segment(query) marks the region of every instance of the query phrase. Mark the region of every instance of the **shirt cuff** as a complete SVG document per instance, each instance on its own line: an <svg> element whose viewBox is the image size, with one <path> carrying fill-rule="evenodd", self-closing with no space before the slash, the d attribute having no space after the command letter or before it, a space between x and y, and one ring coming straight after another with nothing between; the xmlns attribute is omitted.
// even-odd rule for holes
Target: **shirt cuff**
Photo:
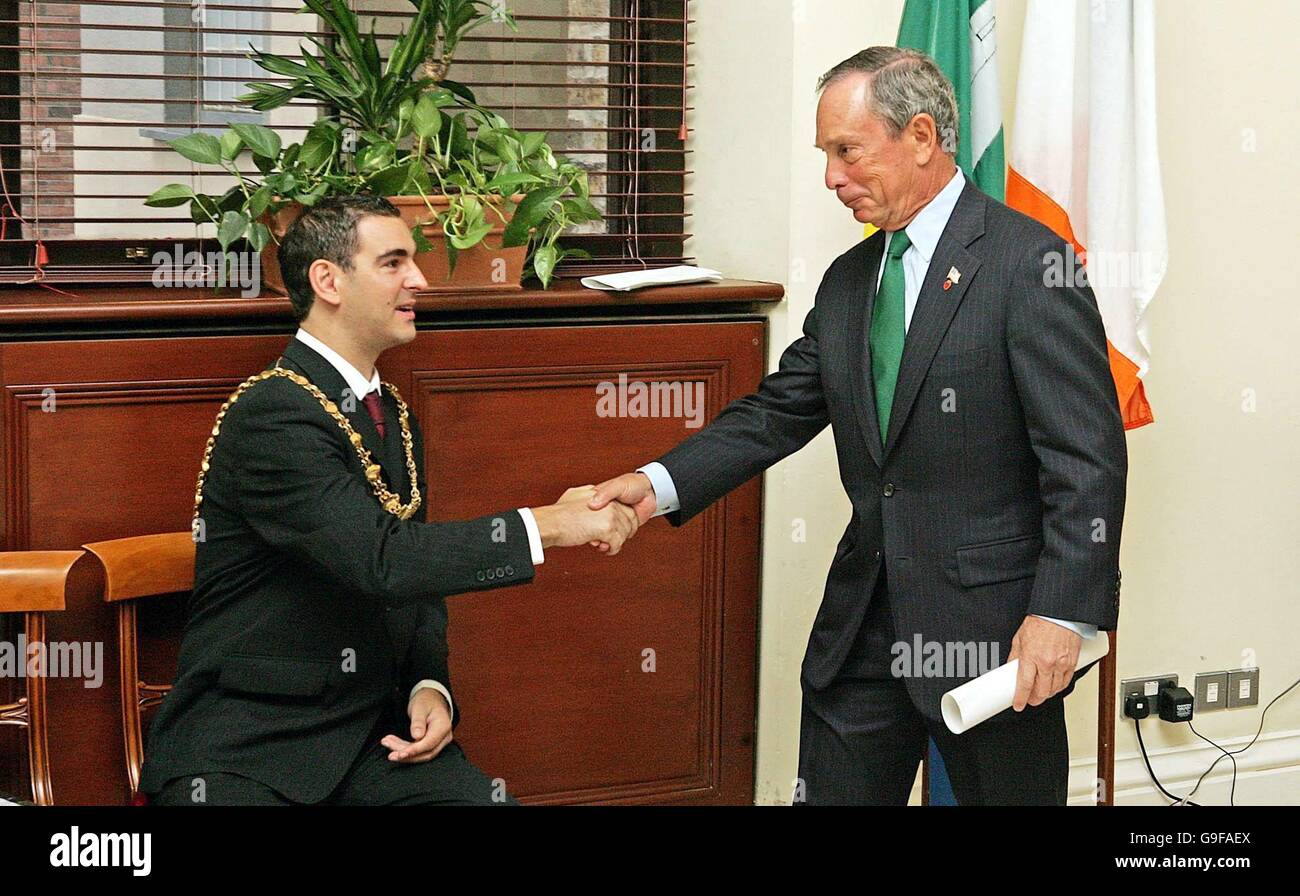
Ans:
<svg viewBox="0 0 1300 896"><path fill-rule="evenodd" d="M450 693L444 685L436 681L427 679L419 682L414 686L408 699L408 707L418 691L425 688L433 688L442 694L447 702L448 710L450 715L454 716L454 712L452 700Z"/></svg>
<svg viewBox="0 0 1300 896"><path fill-rule="evenodd" d="M1038 616L1041 618L1064 627L1078 634L1085 639L1090 639L1096 636L1097 632L1097 625L1081 622L1074 622L1043 616Z"/></svg>
<svg viewBox="0 0 1300 896"><path fill-rule="evenodd" d="M544 563L544 553L540 531L530 508L520 508L518 511L522 519L528 537L532 563L535 567Z"/></svg>
<svg viewBox="0 0 1300 896"><path fill-rule="evenodd" d="M680 503L675 485L669 473L661 463L653 462L635 470L646 475L650 480L655 493L656 507L655 517L676 511L680 509Z"/></svg>

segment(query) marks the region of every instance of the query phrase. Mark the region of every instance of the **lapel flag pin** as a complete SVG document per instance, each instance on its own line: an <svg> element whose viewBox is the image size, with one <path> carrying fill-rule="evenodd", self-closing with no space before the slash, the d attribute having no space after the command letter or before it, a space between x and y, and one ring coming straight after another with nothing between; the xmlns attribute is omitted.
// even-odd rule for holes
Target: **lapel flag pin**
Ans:
<svg viewBox="0 0 1300 896"><path fill-rule="evenodd" d="M959 282L960 277L960 273L955 267L951 267L943 284L943 288L945 291L950 289L952 285Z"/></svg>

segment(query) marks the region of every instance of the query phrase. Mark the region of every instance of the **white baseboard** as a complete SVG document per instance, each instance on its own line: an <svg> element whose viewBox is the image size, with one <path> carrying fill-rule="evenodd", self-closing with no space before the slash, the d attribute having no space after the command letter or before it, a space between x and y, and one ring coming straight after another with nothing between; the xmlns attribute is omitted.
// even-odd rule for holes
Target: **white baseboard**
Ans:
<svg viewBox="0 0 1300 896"><path fill-rule="evenodd" d="M1300 730L1262 734L1250 749L1236 758L1237 771L1234 805L1300 805ZM1198 779L1222 753L1200 739L1191 744L1148 749L1151 766L1165 788L1178 797L1189 793ZM1171 803L1152 782L1141 753L1135 752L1115 757L1115 804L1165 806ZM1232 763L1223 757L1214 770L1201 784L1192 800L1202 805L1228 806L1233 773ZM1069 805L1092 805L1094 801L1096 756L1071 762L1069 783ZM1249 744L1251 735L1218 741L1229 752Z"/></svg>

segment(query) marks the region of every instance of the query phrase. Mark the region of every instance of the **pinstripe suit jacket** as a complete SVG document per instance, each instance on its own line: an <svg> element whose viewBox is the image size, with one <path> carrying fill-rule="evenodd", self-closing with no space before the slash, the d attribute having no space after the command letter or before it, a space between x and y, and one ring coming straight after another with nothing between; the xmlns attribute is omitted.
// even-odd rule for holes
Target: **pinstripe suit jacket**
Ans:
<svg viewBox="0 0 1300 896"><path fill-rule="evenodd" d="M1127 466L1125 438L1099 310L1089 287L1045 285L1045 261L1067 247L1051 230L983 194L967 182L931 260L907 335L886 439L881 439L874 399L868 333L885 235L877 233L835 259L823 278L803 332L753 394L730 404L710 425L660 458L676 485L681 506L668 520L679 526L742 483L806 444L828 424L833 428L840 474L854 510L833 560L802 668L805 685L818 690L832 682L850 650L879 575L885 574L898 640L997 646L1002 662L1025 615L1036 614L1115 628L1119 598L1118 562ZM918 709L937 718L941 694L967 678L948 667L940 677L907 677L909 692ZM961 272L957 282L942 287L951 267Z"/></svg>

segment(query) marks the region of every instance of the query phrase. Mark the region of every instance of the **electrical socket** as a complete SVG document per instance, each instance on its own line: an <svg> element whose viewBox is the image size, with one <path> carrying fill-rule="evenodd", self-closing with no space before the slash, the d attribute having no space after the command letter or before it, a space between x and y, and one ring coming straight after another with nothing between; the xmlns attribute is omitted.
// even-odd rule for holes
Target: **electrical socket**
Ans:
<svg viewBox="0 0 1300 896"><path fill-rule="evenodd" d="M1227 708L1234 708L1258 705L1259 699L1259 669L1255 668L1228 670Z"/></svg>
<svg viewBox="0 0 1300 896"><path fill-rule="evenodd" d="M1178 682L1178 674L1168 674L1121 680L1121 708L1128 696L1145 696L1154 710L1160 689L1166 685L1177 686Z"/></svg>
<svg viewBox="0 0 1300 896"><path fill-rule="evenodd" d="M1227 708L1228 684L1228 675L1226 671L1207 673L1198 673L1195 677L1195 712L1199 714L1204 712L1222 710Z"/></svg>

